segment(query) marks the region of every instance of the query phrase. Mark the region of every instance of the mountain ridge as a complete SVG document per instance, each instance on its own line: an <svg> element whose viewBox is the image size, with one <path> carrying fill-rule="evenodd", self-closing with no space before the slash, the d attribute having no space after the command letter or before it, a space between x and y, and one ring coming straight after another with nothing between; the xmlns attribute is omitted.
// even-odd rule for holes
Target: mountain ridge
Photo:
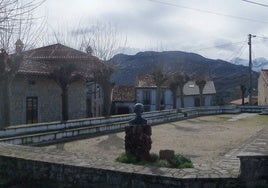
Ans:
<svg viewBox="0 0 268 188"><path fill-rule="evenodd" d="M205 75L213 80L217 91L217 95L221 98L227 103L232 100L240 98L240 84L244 84L248 82L248 67L240 65L235 65L229 62L220 59L216 60L207 58L195 53L179 51L166 51L162 52L149 51L141 52L134 55L116 54L112 59L107 62L115 68L112 78L115 83L119 85L125 85L134 86L135 82L136 76L140 74L142 75L149 74L156 68L160 68L168 72L175 71L180 71L185 73L189 75ZM257 89L257 83L258 73L254 71L253 74L253 87Z"/></svg>

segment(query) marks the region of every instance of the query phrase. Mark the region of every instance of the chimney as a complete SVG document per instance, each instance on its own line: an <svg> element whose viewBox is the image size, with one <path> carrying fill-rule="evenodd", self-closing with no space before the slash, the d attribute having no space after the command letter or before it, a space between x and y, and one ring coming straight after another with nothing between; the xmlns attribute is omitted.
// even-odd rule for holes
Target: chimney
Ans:
<svg viewBox="0 0 268 188"><path fill-rule="evenodd" d="M24 46L23 42L19 39L18 39L15 44L16 48L16 54L21 54Z"/></svg>

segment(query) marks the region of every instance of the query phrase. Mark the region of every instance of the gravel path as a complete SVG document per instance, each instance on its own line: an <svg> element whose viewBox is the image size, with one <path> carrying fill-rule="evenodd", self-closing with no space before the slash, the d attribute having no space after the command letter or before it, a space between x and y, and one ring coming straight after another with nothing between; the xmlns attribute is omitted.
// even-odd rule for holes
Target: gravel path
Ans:
<svg viewBox="0 0 268 188"><path fill-rule="evenodd" d="M191 159L196 167L206 165L210 165L217 162L229 151L233 148L237 147L268 124L268 116L262 116L255 114L241 114L237 115L227 115L207 116L191 119L163 124L152 127L152 140L153 142L151 152L157 153L162 149L170 149L175 150L175 153L181 153L191 158ZM125 133L123 132L93 138L80 140L56 145L48 146L46 147L53 148L63 149L68 151L83 152L94 155L103 156L113 160L122 153L124 152L124 139Z"/></svg>

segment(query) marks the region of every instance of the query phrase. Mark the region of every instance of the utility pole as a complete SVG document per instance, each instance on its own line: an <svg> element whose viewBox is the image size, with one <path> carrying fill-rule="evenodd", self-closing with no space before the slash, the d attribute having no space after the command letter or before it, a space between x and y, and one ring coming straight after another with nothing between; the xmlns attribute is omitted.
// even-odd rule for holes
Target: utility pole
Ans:
<svg viewBox="0 0 268 188"><path fill-rule="evenodd" d="M252 105L252 58L251 43L251 39L252 37L256 37L256 35L249 34L248 37L249 53L249 105Z"/></svg>

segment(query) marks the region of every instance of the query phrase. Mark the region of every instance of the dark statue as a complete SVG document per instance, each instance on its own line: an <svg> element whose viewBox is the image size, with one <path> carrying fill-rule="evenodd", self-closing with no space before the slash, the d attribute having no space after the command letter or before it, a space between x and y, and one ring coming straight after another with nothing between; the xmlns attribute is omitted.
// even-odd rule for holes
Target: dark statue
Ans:
<svg viewBox="0 0 268 188"><path fill-rule="evenodd" d="M129 154L134 155L137 159L139 161L150 161L151 157L150 156L150 151L152 142L151 139L151 133L152 135L151 126L147 124L147 120L146 120L141 116L144 110L143 104L139 103L138 102L135 106L134 111L136 113L136 117L132 120L129 123L129 127L128 125L125 129L126 136L125 134L125 150L127 154Z"/></svg>

